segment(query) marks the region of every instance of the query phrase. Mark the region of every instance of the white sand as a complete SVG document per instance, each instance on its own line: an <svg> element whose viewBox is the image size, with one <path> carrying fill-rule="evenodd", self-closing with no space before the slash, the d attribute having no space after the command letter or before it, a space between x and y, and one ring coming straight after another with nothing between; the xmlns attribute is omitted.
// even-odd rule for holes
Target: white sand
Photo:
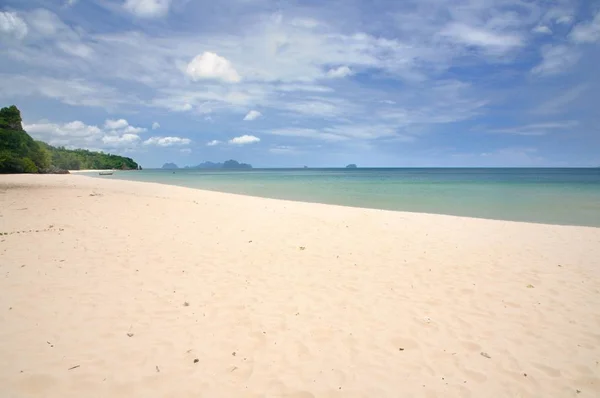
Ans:
<svg viewBox="0 0 600 398"><path fill-rule="evenodd" d="M73 174L86 173L96 173L110 171L114 171L111 169L84 169L82 170L69 170L69 173Z"/></svg>
<svg viewBox="0 0 600 398"><path fill-rule="evenodd" d="M553 226L349 208L236 196L168 186L74 176L0 176L0 232L9 233L0 237L0 397L531 397L600 397L600 228Z"/></svg>

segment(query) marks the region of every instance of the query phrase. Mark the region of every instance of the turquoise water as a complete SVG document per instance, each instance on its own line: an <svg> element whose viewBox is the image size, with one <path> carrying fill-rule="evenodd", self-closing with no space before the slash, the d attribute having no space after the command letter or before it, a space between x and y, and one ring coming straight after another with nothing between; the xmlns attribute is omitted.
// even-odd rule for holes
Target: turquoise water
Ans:
<svg viewBox="0 0 600 398"><path fill-rule="evenodd" d="M201 189L273 198L371 208L475 217L481 218L600 227L600 169L414 169L256 169L245 171L205 170L152 170L116 172L108 178L155 182Z"/></svg>

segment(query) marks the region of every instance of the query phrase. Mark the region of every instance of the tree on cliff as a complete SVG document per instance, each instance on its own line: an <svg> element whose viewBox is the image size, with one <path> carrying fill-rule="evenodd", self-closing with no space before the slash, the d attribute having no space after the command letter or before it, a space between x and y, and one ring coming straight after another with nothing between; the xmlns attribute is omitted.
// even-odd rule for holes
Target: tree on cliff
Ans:
<svg viewBox="0 0 600 398"><path fill-rule="evenodd" d="M20 112L15 105L0 109L0 173L35 173L46 170L50 167L50 154L29 136L22 128L22 121Z"/></svg>

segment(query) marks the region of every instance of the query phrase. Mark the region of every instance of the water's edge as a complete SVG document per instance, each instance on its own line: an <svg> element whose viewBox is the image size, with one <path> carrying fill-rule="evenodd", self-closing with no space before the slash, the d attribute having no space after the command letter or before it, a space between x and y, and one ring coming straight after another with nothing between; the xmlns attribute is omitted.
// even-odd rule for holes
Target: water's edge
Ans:
<svg viewBox="0 0 600 398"><path fill-rule="evenodd" d="M149 182L258 197L289 200L303 202L338 205L350 207L433 214L438 214L485 219L560 225L600 227L600 170L586 169L459 169L411 169L360 169L356 170L332 169L308 169L264 170L246 171L184 170L151 170L139 172L117 172L110 178ZM95 177L100 177L95 173L83 173Z"/></svg>

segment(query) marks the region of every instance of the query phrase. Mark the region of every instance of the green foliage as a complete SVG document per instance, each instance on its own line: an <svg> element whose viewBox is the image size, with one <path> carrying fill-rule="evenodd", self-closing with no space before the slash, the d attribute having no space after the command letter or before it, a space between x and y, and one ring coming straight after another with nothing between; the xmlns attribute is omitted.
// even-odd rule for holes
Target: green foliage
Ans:
<svg viewBox="0 0 600 398"><path fill-rule="evenodd" d="M82 149L69 150L63 147L54 147L39 141L38 144L46 149L49 153L51 157L51 164L60 169L69 170L92 169L110 169L133 170L138 169L138 165L132 158L108 154L101 152L94 152Z"/></svg>
<svg viewBox="0 0 600 398"><path fill-rule="evenodd" d="M38 168L34 162L34 161L27 157L22 159L23 172L26 173L36 173L38 172Z"/></svg>
<svg viewBox="0 0 600 398"><path fill-rule="evenodd" d="M138 164L130 158L98 152L93 152L81 149L71 150L61 147L56 148L39 141L35 141L22 129L20 112L15 105L0 109L0 173L45 173L60 170L99 169L121 169L125 170L138 168Z"/></svg>
<svg viewBox="0 0 600 398"><path fill-rule="evenodd" d="M22 121L19 109L14 105L0 109L0 128L17 129L22 130L21 122Z"/></svg>

